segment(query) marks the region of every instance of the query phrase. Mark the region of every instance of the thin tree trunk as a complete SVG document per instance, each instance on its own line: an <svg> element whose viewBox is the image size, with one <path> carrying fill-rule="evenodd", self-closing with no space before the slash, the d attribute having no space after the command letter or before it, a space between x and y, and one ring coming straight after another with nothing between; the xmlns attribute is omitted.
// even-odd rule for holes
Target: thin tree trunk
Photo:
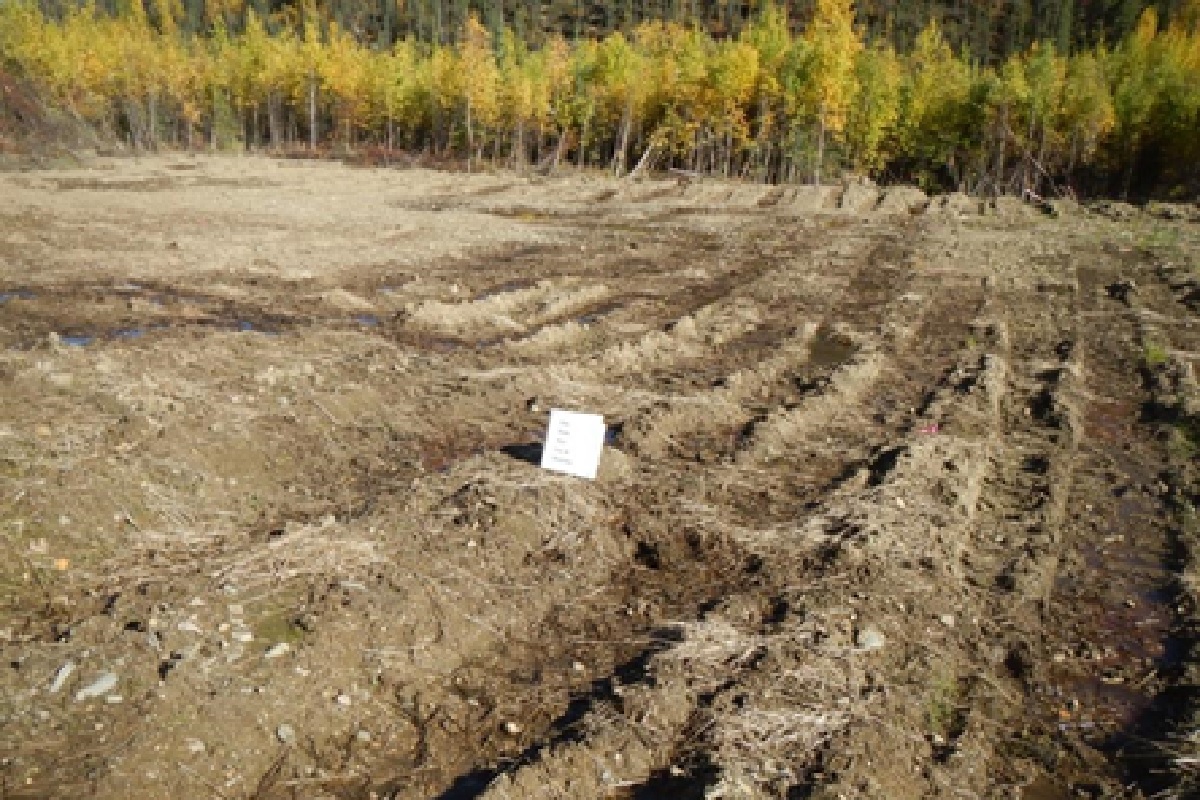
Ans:
<svg viewBox="0 0 1200 800"><path fill-rule="evenodd" d="M577 169L582 170L586 165L586 145L590 124L590 117L585 117L581 129L579 144L579 151L577 157Z"/></svg>
<svg viewBox="0 0 1200 800"><path fill-rule="evenodd" d="M632 123L632 100L626 105L621 122L612 163L614 173L618 178L623 174L625 167L626 151L628 147Z"/></svg>
<svg viewBox="0 0 1200 800"><path fill-rule="evenodd" d="M309 78L308 104L309 116L309 151L316 151L318 134L317 125L317 113L316 104L317 86L315 74L310 71Z"/></svg>
<svg viewBox="0 0 1200 800"><path fill-rule="evenodd" d="M156 133L157 127L157 110L156 97L155 93L151 92L148 97L148 128L147 145L148 149L157 149L157 137Z"/></svg>
<svg viewBox="0 0 1200 800"><path fill-rule="evenodd" d="M638 162L626 177L627 179L632 180L636 179L640 174L647 167L650 162L651 157L656 147L655 143L652 138L650 143L645 150Z"/></svg>
<svg viewBox="0 0 1200 800"><path fill-rule="evenodd" d="M472 170L472 160L474 149L474 135L472 119L472 109L469 96L466 103L466 113L465 117L467 136L467 170L469 174Z"/></svg>
<svg viewBox="0 0 1200 800"><path fill-rule="evenodd" d="M1008 109L1006 105L1001 112L998 140L993 168L993 180L996 190L996 194L1000 193L1000 188L1003 184L1006 155L1007 134L1008 126Z"/></svg>
<svg viewBox="0 0 1200 800"><path fill-rule="evenodd" d="M551 156L549 167L546 174L553 175L556 170L564 152L569 129L564 128L560 133L554 150Z"/></svg>
<svg viewBox="0 0 1200 800"><path fill-rule="evenodd" d="M216 151L217 143L218 107L218 89L214 87L212 91L212 113L210 123L210 133L209 140L210 150Z"/></svg>
<svg viewBox="0 0 1200 800"><path fill-rule="evenodd" d="M816 186L821 186L824 154L825 134L825 128L824 115L820 114L818 118L818 127L816 165L814 172L814 182Z"/></svg>
<svg viewBox="0 0 1200 800"><path fill-rule="evenodd" d="M512 150L512 156L513 168L520 172L525 164L524 141L524 120L520 119L517 124L515 134Z"/></svg>

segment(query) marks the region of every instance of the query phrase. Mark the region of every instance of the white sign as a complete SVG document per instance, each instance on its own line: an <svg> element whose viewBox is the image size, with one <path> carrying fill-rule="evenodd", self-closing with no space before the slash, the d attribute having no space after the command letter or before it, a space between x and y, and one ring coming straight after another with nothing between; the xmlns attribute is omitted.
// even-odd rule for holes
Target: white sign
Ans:
<svg viewBox="0 0 1200 800"><path fill-rule="evenodd" d="M548 430L542 454L541 467L547 469L589 479L595 479L605 437L605 427L602 415L580 413L551 408Z"/></svg>

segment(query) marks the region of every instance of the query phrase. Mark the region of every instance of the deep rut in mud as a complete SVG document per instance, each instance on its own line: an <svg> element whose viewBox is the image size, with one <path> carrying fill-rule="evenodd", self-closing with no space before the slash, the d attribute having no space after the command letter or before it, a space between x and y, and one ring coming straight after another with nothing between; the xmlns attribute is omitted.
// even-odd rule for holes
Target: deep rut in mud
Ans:
<svg viewBox="0 0 1200 800"><path fill-rule="evenodd" d="M793 188L472 177L348 170L264 162L265 178L251 181L218 160L198 160L185 186L150 162L117 181L82 175L10 180L24 227L0 247L0 362L6 562L1 796L517 798L1135 796L1185 787L1193 669L1188 522L1197 329L1192 285L1153 248L1128 244L1131 222L1064 206L1060 219L1017 205L862 186ZM551 406L604 413L610 431L598 481L586 483L539 470L541 435ZM102 190L108 204L88 235L86 194ZM222 249L202 251L212 219L231 225ZM270 202L281 186L309 198L285 209ZM353 205L364 184L380 195Z"/></svg>

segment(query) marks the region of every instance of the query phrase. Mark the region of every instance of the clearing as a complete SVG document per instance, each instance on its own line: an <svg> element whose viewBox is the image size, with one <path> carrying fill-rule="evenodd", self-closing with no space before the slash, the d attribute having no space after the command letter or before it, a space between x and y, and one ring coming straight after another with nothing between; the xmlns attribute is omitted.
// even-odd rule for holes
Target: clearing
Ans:
<svg viewBox="0 0 1200 800"><path fill-rule="evenodd" d="M436 798L1133 797L1194 791L1200 755L1195 565L1200 336L1200 215L1195 207L1057 206L1052 210L856 184L823 188L370 169L318 162L181 156L91 160L80 168L0 173L0 797ZM552 406L604 414L610 437L595 483L539 470L539 442Z"/></svg>

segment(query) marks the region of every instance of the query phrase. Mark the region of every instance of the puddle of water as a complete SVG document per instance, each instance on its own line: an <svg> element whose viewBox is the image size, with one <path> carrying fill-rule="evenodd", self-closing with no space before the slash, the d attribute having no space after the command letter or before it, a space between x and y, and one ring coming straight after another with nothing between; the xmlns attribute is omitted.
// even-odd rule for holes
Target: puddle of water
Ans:
<svg viewBox="0 0 1200 800"><path fill-rule="evenodd" d="M35 293L26 289L11 290L13 291L0 292L0 304L4 304L13 299L20 299L27 300L35 298Z"/></svg>
<svg viewBox="0 0 1200 800"><path fill-rule="evenodd" d="M60 340L63 344L74 347L84 347L92 343L95 337L90 335L61 335Z"/></svg>
<svg viewBox="0 0 1200 800"><path fill-rule="evenodd" d="M354 316L354 320L357 324L368 327L377 327L380 323L379 316L368 314Z"/></svg>
<svg viewBox="0 0 1200 800"><path fill-rule="evenodd" d="M624 307L624 302L618 301L610 301L594 307L583 314L575 317L575 321L579 324L584 325L589 325L594 324L610 314Z"/></svg>
<svg viewBox="0 0 1200 800"><path fill-rule="evenodd" d="M477 294L472 300L476 302L500 295L510 293L527 289L535 285L536 281L529 279L517 279L502 283Z"/></svg>
<svg viewBox="0 0 1200 800"><path fill-rule="evenodd" d="M1059 783L1052 777L1043 775L1020 790L1020 797L1024 800L1070 800L1073 796L1066 786Z"/></svg>
<svg viewBox="0 0 1200 800"><path fill-rule="evenodd" d="M826 327L821 327L817 331L810 345L809 364L820 367L827 367L839 365L849 359L854 353L856 349L851 341L835 334Z"/></svg>
<svg viewBox="0 0 1200 800"><path fill-rule="evenodd" d="M136 339L141 337L145 332L145 330L141 328L118 329L114 334L115 338L122 339Z"/></svg>

